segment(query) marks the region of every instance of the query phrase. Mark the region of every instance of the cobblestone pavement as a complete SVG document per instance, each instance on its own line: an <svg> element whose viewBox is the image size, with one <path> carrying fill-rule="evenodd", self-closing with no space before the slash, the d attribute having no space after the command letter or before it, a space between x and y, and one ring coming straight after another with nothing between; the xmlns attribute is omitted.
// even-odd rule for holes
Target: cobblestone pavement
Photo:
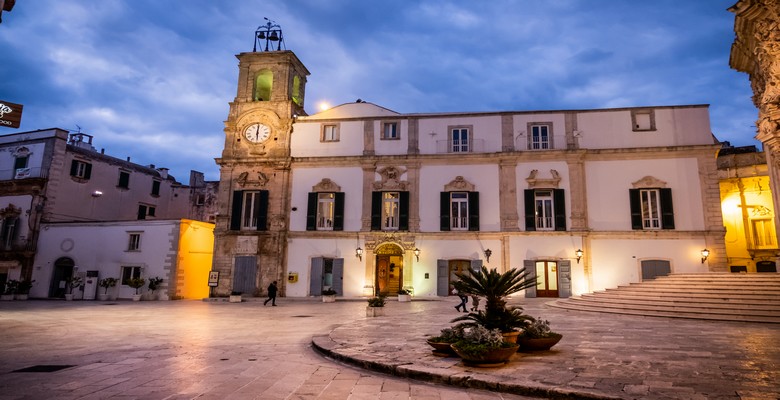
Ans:
<svg viewBox="0 0 780 400"><path fill-rule="evenodd" d="M37 300L0 302L0 399L277 399L390 400L401 399L452 400L527 399L517 395L440 385L367 371L326 359L310 348L313 335L324 335L341 324L365 320L365 301L339 302L332 304L310 301L297 301L281 298L278 307L265 306L256 301L238 304L193 301L147 302L49 301ZM388 308L400 318L403 313L417 320L441 303L437 302L390 304ZM53 372L13 372L26 367L73 366ZM398 330L388 322L381 330L394 337Z"/></svg>
<svg viewBox="0 0 780 400"><path fill-rule="evenodd" d="M553 397L657 399L780 399L780 325L770 324L704 321L568 311L546 307L544 299L514 299L509 303L523 306L526 313L549 320L554 331L563 334L563 340L550 351L534 353L517 353L507 365L499 368L473 368L464 366L457 357L434 357L424 338L439 334L441 328L451 326L450 320L460 314L453 307L457 300L437 302L421 311L417 311L417 303L388 303L385 317L358 320L338 327L328 335L315 337L314 344L333 357L367 368L434 382Z"/></svg>

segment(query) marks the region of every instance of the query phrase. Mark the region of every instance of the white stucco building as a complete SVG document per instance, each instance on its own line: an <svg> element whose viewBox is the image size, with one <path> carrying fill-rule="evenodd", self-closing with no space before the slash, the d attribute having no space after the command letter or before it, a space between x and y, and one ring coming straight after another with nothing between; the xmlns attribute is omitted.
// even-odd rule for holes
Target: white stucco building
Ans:
<svg viewBox="0 0 780 400"><path fill-rule="evenodd" d="M307 70L291 51L239 53L239 88L225 125L225 148L218 162L221 172L214 269L222 274L219 291L262 292L271 280L284 280L283 294L299 297L320 295L322 288L333 287L343 296L364 296L411 288L416 296L448 296L455 272L484 265L502 270L525 267L537 274L539 284L525 295L561 297L607 288L672 272L725 271L725 253L716 164L717 140L711 135L707 105L667 106L589 110L560 110L430 114L401 114L361 100L309 116L302 109ZM705 248L710 254L704 261L701 253Z"/></svg>

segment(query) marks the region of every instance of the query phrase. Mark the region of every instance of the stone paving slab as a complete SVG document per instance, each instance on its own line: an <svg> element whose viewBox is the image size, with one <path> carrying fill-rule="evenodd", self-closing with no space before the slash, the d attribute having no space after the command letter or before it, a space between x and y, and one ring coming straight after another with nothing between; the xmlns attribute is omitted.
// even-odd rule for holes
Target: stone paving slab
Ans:
<svg viewBox="0 0 780 400"><path fill-rule="evenodd" d="M553 398L658 399L780 399L780 327L775 324L690 320L570 311L547 307L543 299L513 299L509 303L523 306L527 314L549 320L553 329L565 336L550 352L518 353L505 366L498 368L477 368L464 366L458 358L434 356L425 339L452 325L451 320L459 315L449 302L443 301L420 312L408 303L388 302L385 317L367 318L337 327L328 334L315 336L312 341L316 349L333 358L371 370L431 382L532 396Z"/></svg>

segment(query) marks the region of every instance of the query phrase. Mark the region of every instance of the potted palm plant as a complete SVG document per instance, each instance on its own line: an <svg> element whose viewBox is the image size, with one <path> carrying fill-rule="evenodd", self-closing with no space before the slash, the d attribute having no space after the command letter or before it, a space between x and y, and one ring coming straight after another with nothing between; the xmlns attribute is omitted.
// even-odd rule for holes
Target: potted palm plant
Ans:
<svg viewBox="0 0 780 400"><path fill-rule="evenodd" d="M73 275L65 280L66 284L66 288L65 301L73 301L73 290L78 287L82 286L82 280L80 276L76 275Z"/></svg>
<svg viewBox="0 0 780 400"><path fill-rule="evenodd" d="M446 357L455 354L450 345L464 338L463 337L463 332L462 323L452 328L445 328L441 330L439 335L428 338L426 341L434 350L432 350L433 355L442 357Z"/></svg>
<svg viewBox="0 0 780 400"><path fill-rule="evenodd" d="M458 322L465 321L466 326L471 327L478 325L490 330L497 329L504 335L506 340L512 343L516 342L519 331L531 317L523 314L521 307L507 307L507 297L520 291L536 285L536 277L531 277L525 268L517 269L511 269L503 273L499 273L494 269L488 270L485 266L479 270L466 273L455 273L460 280L454 284L456 288L460 293L468 293L485 298L485 309L474 311L453 320L452 322Z"/></svg>
<svg viewBox="0 0 780 400"><path fill-rule="evenodd" d="M104 293L98 295L100 301L105 301L109 299L109 296L107 292L109 288L114 287L115 287L118 280L116 278L110 277L109 278L105 278L100 280L99 282L99 286L103 288L104 288Z"/></svg>
<svg viewBox="0 0 780 400"><path fill-rule="evenodd" d="M325 303L331 303L336 301L336 299L337 291L331 288L327 288L322 291L322 301Z"/></svg>
<svg viewBox="0 0 780 400"><path fill-rule="evenodd" d="M384 308L386 301L385 296L380 295L373 297L368 299L368 305L366 309L366 317L376 317L384 315Z"/></svg>
<svg viewBox="0 0 780 400"><path fill-rule="evenodd" d="M135 278L130 278L127 283L128 285L129 286L135 289L135 293L132 297L133 302L134 301L140 301L141 297L141 294L139 293L139 289L144 286L145 282L146 283L145 279L138 277Z"/></svg>

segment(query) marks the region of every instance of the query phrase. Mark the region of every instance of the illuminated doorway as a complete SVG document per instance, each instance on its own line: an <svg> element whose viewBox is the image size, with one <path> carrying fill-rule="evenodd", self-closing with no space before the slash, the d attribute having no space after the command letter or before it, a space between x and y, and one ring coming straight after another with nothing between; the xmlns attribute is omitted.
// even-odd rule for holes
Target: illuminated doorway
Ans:
<svg viewBox="0 0 780 400"><path fill-rule="evenodd" d="M536 290L536 297L558 297L558 263L554 261L535 261L537 281Z"/></svg>
<svg viewBox="0 0 780 400"><path fill-rule="evenodd" d="M375 280L376 294L381 295L395 295L403 286L403 279L404 269L402 248L397 245L388 243L381 246L376 250L376 263Z"/></svg>

